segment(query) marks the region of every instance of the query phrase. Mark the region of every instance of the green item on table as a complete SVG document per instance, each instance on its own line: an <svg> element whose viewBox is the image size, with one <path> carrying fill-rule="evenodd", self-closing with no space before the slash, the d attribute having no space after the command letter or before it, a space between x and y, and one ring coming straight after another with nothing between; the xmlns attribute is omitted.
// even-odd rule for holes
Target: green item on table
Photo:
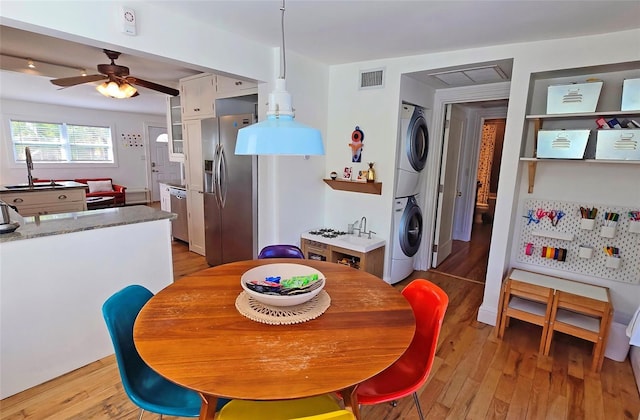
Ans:
<svg viewBox="0 0 640 420"><path fill-rule="evenodd" d="M314 282L319 278L317 274L309 274L311 275L298 276L294 276L289 279L285 279L280 282L281 286L285 288L301 288L305 287Z"/></svg>

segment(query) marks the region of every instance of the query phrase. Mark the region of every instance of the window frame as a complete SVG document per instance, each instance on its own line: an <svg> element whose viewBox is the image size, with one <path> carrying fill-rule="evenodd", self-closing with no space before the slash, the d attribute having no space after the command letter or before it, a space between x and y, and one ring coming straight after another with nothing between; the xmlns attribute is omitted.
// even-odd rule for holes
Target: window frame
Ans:
<svg viewBox="0 0 640 420"><path fill-rule="evenodd" d="M33 122L47 124L60 124L84 126L99 127L108 127L111 132L111 137L113 156L113 162L75 162L71 161L57 162L52 162L34 161L34 164L41 168L61 168L72 169L77 168L81 169L88 168L114 168L119 167L118 148L116 126L113 122L100 121L90 118L81 120L66 117L62 118L58 118L50 116L31 115L5 114L4 131L6 136L5 149L8 157L7 162L11 168L21 168L25 166L25 161L15 161L14 146L11 128L11 120L20 121Z"/></svg>

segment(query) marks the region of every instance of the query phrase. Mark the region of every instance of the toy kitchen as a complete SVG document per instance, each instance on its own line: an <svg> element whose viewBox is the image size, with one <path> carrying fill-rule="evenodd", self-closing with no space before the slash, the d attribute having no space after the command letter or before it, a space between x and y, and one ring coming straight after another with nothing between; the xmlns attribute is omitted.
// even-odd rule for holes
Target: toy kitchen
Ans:
<svg viewBox="0 0 640 420"><path fill-rule="evenodd" d="M314 229L301 234L301 249L307 259L332 262L346 265L364 271L382 278L384 266L385 240L374 236L371 231L366 232L366 223L364 230L349 224L349 233L338 229L326 228Z"/></svg>

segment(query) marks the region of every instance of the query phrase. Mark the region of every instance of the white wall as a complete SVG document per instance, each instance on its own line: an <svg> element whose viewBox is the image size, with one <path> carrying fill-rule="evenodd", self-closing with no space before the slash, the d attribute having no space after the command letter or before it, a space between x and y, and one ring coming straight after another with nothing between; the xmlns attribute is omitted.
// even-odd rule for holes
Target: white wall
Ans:
<svg viewBox="0 0 640 420"><path fill-rule="evenodd" d="M369 62L352 63L331 67L328 137L332 140L327 156L327 172L340 165L342 143L346 144L354 122L364 127L365 135L372 133L377 138L393 142L396 137L398 121L398 106L400 94L399 80L402 74L438 68L513 58L514 62L498 195L495 217L501 223L494 223L484 299L479 315L479 320L494 325L501 281L512 261L511 250L516 224L519 220L518 203L527 196L521 180L526 166L519 161L531 73L638 60L637 50L630 48L610 48L610 46L637 45L640 29L587 37L499 46L447 52ZM337 206L341 211L351 211L354 207L361 211L373 212L376 225L389 226L392 184L392 166L395 161L394 147L386 146L376 150L377 155L371 159L380 159L378 172L383 185L383 196L378 198L362 198L356 193L343 193ZM630 172L637 173L637 167L622 169L618 166L604 165L602 170L615 179L625 178L619 189L590 188L591 194L599 195L609 203L640 205L640 191L637 187L637 175L630 177ZM374 91L359 91L353 88L359 69L386 67L385 88ZM640 286L630 286L617 282L607 282L614 297L614 307L625 309L640 301ZM554 187L556 180L542 176L536 182L536 194L544 194L549 199L567 199L564 190ZM570 185L589 174L589 167L583 166L566 173L565 183ZM327 195L327 209L334 208L334 202ZM327 212L327 220L337 219ZM560 271L557 275L574 278ZM432 236L432 231L426 231L425 235Z"/></svg>
<svg viewBox="0 0 640 420"><path fill-rule="evenodd" d="M147 169L149 165L148 143L144 142L145 135L144 124L148 123L162 127L166 126L166 119L164 115L137 114L58 106L3 99L0 102L1 115L0 146L0 185L26 182L27 174L25 164L14 164L9 122L10 119L22 119L49 122L63 122L68 123L104 125L111 126L117 166L93 165L63 165L34 163L33 177L45 179L71 179L78 178L111 177L114 183L125 186L130 190L147 188ZM145 147L128 147L123 140L128 134L139 135Z"/></svg>

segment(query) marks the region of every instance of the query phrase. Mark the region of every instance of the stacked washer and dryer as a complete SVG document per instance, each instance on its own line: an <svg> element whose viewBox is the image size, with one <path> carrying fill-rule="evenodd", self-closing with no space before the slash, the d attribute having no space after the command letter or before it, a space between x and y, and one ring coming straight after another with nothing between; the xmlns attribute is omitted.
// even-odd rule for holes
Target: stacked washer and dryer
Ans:
<svg viewBox="0 0 640 420"><path fill-rule="evenodd" d="M424 108L408 104L402 104L401 109L398 160L396 166L396 180L393 210L392 255L390 275L391 284L397 283L410 275L413 271L414 258L420 247L422 237L423 225L422 213L419 203L419 193L421 176L427 160L429 145L429 139L427 123Z"/></svg>

